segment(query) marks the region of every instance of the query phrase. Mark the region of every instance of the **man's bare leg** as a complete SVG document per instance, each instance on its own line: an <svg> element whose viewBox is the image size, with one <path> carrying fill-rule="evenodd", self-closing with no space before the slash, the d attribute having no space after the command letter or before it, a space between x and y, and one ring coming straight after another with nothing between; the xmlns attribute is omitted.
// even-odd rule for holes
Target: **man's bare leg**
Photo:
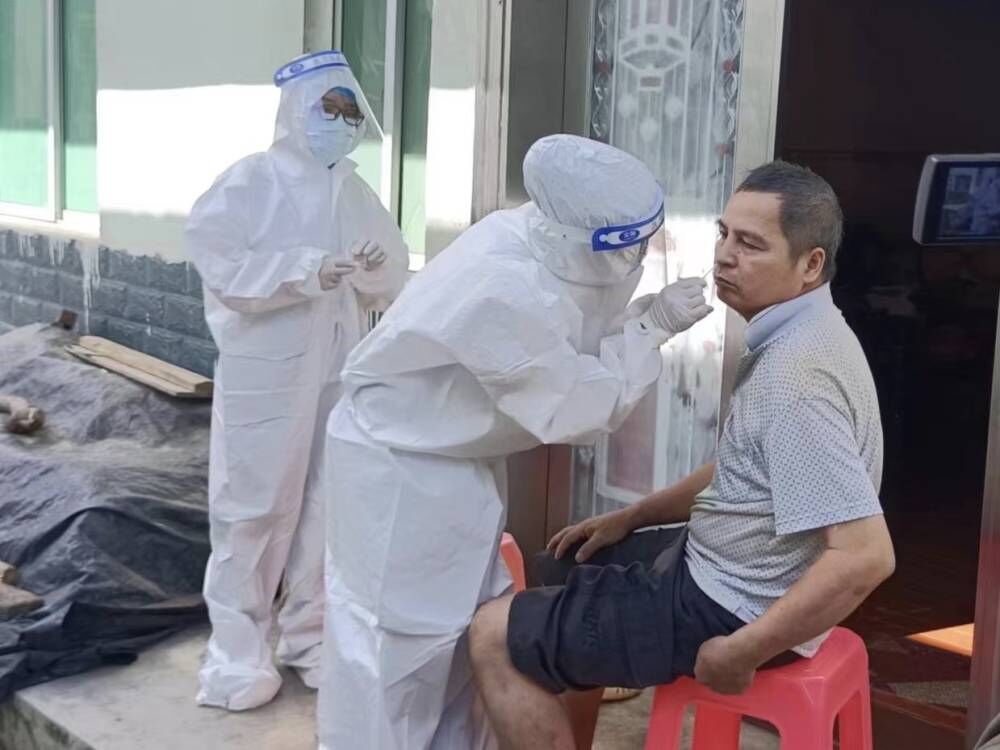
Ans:
<svg viewBox="0 0 1000 750"><path fill-rule="evenodd" d="M563 694L562 699L568 714L577 750L590 750L592 746L600 707L604 690L602 687L587 691L570 691Z"/></svg>
<svg viewBox="0 0 1000 750"><path fill-rule="evenodd" d="M511 663L507 647L507 625L512 596L507 596L491 601L480 608L472 622L469 638L471 658L476 681L501 747L507 750L572 750L576 748L573 731L565 708L559 697L548 692L517 670Z"/></svg>

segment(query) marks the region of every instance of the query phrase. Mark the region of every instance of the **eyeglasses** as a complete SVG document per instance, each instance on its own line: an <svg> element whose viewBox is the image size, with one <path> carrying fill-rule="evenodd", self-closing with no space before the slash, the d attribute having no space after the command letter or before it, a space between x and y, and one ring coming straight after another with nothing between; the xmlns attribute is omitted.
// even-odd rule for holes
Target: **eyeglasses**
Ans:
<svg viewBox="0 0 1000 750"><path fill-rule="evenodd" d="M357 104L340 95L328 95L323 97L321 110L325 120L336 120L342 116L346 124L356 127L360 126L364 121L365 117L358 107Z"/></svg>

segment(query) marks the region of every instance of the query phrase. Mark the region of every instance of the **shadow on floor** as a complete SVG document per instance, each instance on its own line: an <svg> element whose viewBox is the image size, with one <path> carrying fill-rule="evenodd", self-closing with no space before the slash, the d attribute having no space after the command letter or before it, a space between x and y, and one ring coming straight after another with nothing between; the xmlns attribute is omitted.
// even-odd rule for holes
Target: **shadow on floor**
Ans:
<svg viewBox="0 0 1000 750"><path fill-rule="evenodd" d="M643 750L650 707L654 691L652 688L646 690L639 696L634 699L602 705L593 750ZM741 750L779 750L779 741L777 735L764 729L744 723L741 735ZM682 748L689 748L691 718L689 714L684 730Z"/></svg>

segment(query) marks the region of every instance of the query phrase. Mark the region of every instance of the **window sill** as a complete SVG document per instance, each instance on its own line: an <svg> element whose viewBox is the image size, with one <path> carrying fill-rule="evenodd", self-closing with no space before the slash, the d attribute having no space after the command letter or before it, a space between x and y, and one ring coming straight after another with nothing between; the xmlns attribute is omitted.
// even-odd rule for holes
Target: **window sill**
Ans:
<svg viewBox="0 0 1000 750"><path fill-rule="evenodd" d="M0 213L0 229L10 229L22 232L38 233L65 239L75 239L93 242L100 239L100 215L95 213L64 212L61 221L50 221L30 218Z"/></svg>

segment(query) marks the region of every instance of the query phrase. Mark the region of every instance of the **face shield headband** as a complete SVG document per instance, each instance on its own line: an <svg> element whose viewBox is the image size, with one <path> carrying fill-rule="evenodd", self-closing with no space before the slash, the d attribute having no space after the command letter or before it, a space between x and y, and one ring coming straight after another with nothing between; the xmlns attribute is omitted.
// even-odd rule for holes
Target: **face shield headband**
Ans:
<svg viewBox="0 0 1000 750"><path fill-rule="evenodd" d="M594 252L618 251L638 244L650 238L662 226L664 219L664 201L662 190L660 190L657 210L649 217L631 224L605 226L594 230L564 225L546 218L546 224L565 239L576 242L589 244Z"/></svg>
<svg viewBox="0 0 1000 750"><path fill-rule="evenodd" d="M341 52L333 50L319 52L301 57L283 66L276 71L273 78L275 85L279 87L290 81L312 72L326 68L349 67L346 59Z"/></svg>

